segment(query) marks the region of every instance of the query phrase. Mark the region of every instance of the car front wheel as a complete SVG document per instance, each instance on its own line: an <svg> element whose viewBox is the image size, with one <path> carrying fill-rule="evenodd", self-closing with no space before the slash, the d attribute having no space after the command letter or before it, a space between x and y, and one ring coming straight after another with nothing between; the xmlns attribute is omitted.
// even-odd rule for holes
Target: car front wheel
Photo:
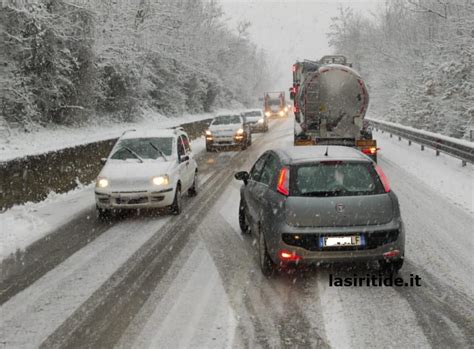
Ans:
<svg viewBox="0 0 474 349"><path fill-rule="evenodd" d="M246 216L245 212L245 208L244 203L241 198L241 200L239 206L239 225L242 233L244 234L248 234L250 231Z"/></svg>
<svg viewBox="0 0 474 349"><path fill-rule="evenodd" d="M181 213L182 209L182 204L181 191L180 186L178 186L175 192L175 195L174 200L170 208L172 214L174 215L178 215Z"/></svg>
<svg viewBox="0 0 474 349"><path fill-rule="evenodd" d="M188 195L191 197L196 196L198 192L198 172L196 171L194 175L194 178L192 186L188 190Z"/></svg>

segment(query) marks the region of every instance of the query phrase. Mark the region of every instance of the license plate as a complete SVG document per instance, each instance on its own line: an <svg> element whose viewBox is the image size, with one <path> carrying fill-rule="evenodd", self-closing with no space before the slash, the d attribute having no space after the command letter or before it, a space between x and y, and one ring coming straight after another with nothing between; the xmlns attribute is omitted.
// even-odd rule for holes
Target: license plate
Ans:
<svg viewBox="0 0 474 349"><path fill-rule="evenodd" d="M354 236L348 236L328 237L324 237L323 240L323 247L327 247L348 246L361 246L361 238L358 234Z"/></svg>

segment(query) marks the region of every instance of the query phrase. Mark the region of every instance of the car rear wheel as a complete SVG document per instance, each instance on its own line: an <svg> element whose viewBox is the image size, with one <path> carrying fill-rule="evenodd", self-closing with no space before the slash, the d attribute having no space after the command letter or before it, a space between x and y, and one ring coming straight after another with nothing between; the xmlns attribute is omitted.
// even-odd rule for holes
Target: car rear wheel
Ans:
<svg viewBox="0 0 474 349"><path fill-rule="evenodd" d="M170 205L170 210L173 215L178 215L180 214L182 210L182 206L181 191L179 184L175 192L175 197L173 202L171 206Z"/></svg>
<svg viewBox="0 0 474 349"><path fill-rule="evenodd" d="M193 183L190 189L188 189L188 196L192 197L197 195L198 191L198 172L196 171L194 175L194 178Z"/></svg>
<svg viewBox="0 0 474 349"><path fill-rule="evenodd" d="M398 271L402 268L404 261L403 257L399 259L393 260L380 260L379 263L379 267L381 271L385 273L390 275L398 273Z"/></svg>
<svg viewBox="0 0 474 349"><path fill-rule="evenodd" d="M241 198L241 200L239 206L239 225L242 233L245 234L249 234L250 231L247 219L245 212L245 208L244 203Z"/></svg>
<svg viewBox="0 0 474 349"><path fill-rule="evenodd" d="M271 277L274 274L275 270L275 265L270 256L268 252L264 235L261 229L259 227L258 236L258 240L259 262L262 273L267 277Z"/></svg>

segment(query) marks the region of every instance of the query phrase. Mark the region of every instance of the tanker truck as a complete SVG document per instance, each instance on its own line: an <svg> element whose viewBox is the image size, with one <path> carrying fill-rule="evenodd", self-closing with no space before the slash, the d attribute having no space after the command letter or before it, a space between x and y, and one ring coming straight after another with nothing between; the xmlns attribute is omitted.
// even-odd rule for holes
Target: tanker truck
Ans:
<svg viewBox="0 0 474 349"><path fill-rule="evenodd" d="M360 75L353 69L343 55L323 56L319 61L308 61L296 62L293 66L293 85L290 89L290 97L294 102L294 112L295 116L294 129L294 145L340 145L356 147L376 161L377 155L377 149L376 140L372 139L372 133L364 119L369 100L369 96L364 82Z"/></svg>

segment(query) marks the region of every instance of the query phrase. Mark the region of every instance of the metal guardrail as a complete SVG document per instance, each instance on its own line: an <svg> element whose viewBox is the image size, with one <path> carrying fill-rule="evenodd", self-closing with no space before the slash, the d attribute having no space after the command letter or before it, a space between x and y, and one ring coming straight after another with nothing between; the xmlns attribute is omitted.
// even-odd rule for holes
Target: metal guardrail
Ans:
<svg viewBox="0 0 474 349"><path fill-rule="evenodd" d="M442 152L462 160L462 166L466 166L467 162L474 163L474 142L471 146L468 141L464 141L449 137L425 131L421 131L408 127L392 123L379 120L366 118L375 129L378 129L398 136L400 140L403 138L409 141L410 146L412 141L421 145L421 150L424 150L424 146L434 149L438 155Z"/></svg>

